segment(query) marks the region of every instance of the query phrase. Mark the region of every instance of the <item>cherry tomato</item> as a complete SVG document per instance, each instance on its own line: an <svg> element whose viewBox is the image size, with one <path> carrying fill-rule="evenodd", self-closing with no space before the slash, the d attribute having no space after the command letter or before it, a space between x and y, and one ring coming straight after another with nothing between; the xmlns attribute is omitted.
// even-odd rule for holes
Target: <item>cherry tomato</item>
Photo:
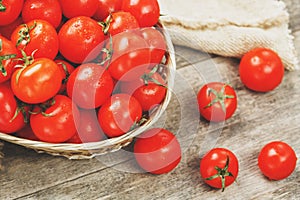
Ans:
<svg viewBox="0 0 300 200"><path fill-rule="evenodd" d="M113 54L108 69L113 78L124 81L129 81L134 80L142 75L149 66L150 60L150 50L146 41L139 35L132 31L126 31L113 36L112 39L112 46L109 41L106 47L108 49L112 48Z"/></svg>
<svg viewBox="0 0 300 200"><path fill-rule="evenodd" d="M48 21L36 19L28 22L17 27L14 31L11 36L11 41L16 45L17 49L25 51L26 55L32 55L34 51L34 58L45 58L54 59L58 52L59 47L58 46L58 38L57 33L55 29ZM19 53L19 57L23 57L20 51Z"/></svg>
<svg viewBox="0 0 300 200"><path fill-rule="evenodd" d="M288 177L295 170L297 159L295 152L288 144L281 141L275 141L269 143L262 148L259 154L258 159L258 165L262 173L267 177L272 180L281 180Z"/></svg>
<svg viewBox="0 0 300 200"><path fill-rule="evenodd" d="M92 17L95 13L98 7L98 0L59 0L62 10L64 16L68 18L78 17L79 16L83 16Z"/></svg>
<svg viewBox="0 0 300 200"><path fill-rule="evenodd" d="M109 99L113 89L114 84L109 72L102 67L96 64L92 63L86 63L78 67L73 71L69 77L67 84L67 94L79 107L88 109L100 107L107 99Z"/></svg>
<svg viewBox="0 0 300 200"><path fill-rule="evenodd" d="M62 79L60 70L55 62L47 58L39 58L34 60L31 64L22 68L17 69L13 74L11 80L11 86L14 93L18 98L24 102L31 104L35 104L44 102L56 95L61 87L61 83Z"/></svg>
<svg viewBox="0 0 300 200"><path fill-rule="evenodd" d="M37 107L33 110L38 114L31 114L30 119L30 124L33 131L36 136L42 141L53 143L57 143L64 142L71 138L76 132L75 120L78 120L79 114L78 108L73 103L71 99L66 96L60 95L56 95L54 98L43 105L43 110Z"/></svg>
<svg viewBox="0 0 300 200"><path fill-rule="evenodd" d="M223 121L231 117L234 113L237 107L237 97L235 92L233 88L230 86L226 84L218 82L210 82L212 83L205 84L199 91L197 97L199 108L200 113L205 119L209 121L218 122Z"/></svg>
<svg viewBox="0 0 300 200"><path fill-rule="evenodd" d="M103 21L109 14L118 11L122 10L121 9L122 0L98 0L98 5L96 13L94 14L93 18L99 21Z"/></svg>
<svg viewBox="0 0 300 200"><path fill-rule="evenodd" d="M105 134L109 137L115 137L120 136L127 132L141 119L142 115L142 108L139 102L133 97L127 94L115 94L109 99L104 103L98 112L98 117L99 123L101 127Z"/></svg>
<svg viewBox="0 0 300 200"><path fill-rule="evenodd" d="M3 82L5 83L0 83L0 114L1 112L0 119L0 132L3 132L9 134L17 131L23 128L25 125L27 114L28 109L20 104L19 106L19 103L14 96L14 95L11 89L9 82Z"/></svg>
<svg viewBox="0 0 300 200"><path fill-rule="evenodd" d="M134 16L135 16L141 28L142 27L150 27L156 24L158 21L160 14L160 9L157 0L123 0L122 7L121 9L124 11L129 12Z"/></svg>
<svg viewBox="0 0 300 200"><path fill-rule="evenodd" d="M223 192L225 188L226 187L230 185L234 182L238 175L239 165L237 157L230 150L223 148L214 148L208 152L204 155L200 162L200 173L205 182L206 183L212 187L217 188L222 188Z"/></svg>
<svg viewBox="0 0 300 200"><path fill-rule="evenodd" d="M9 24L16 20L20 14L21 13L24 1L25 0L1 0L0 3L0 26L8 25Z"/></svg>
<svg viewBox="0 0 300 200"><path fill-rule="evenodd" d="M14 68L17 63L17 62L15 59L17 58L18 52L17 50L11 41L2 36L0 36L0 83L4 82L10 79L12 75Z"/></svg>
<svg viewBox="0 0 300 200"><path fill-rule="evenodd" d="M105 139L105 135L102 130L99 124L96 111L93 109L85 110L87 109L80 109L80 117L78 122L76 122L77 131L75 135L70 139L66 142L73 143L80 143L97 142Z"/></svg>
<svg viewBox="0 0 300 200"><path fill-rule="evenodd" d="M66 87L67 81L71 73L75 70L74 66L67 62L67 61L59 59L54 60L55 62L58 66L60 70L62 78L62 83L61 87L59 91L60 94L62 94L66 92Z"/></svg>
<svg viewBox="0 0 300 200"><path fill-rule="evenodd" d="M173 170L179 163L181 159L181 148L179 143L177 139L174 134L169 131L165 129L159 128L153 128L141 134L136 140L134 144L134 154L137 162L144 170L153 174L162 174L167 173Z"/></svg>
<svg viewBox="0 0 300 200"><path fill-rule="evenodd" d="M69 20L62 26L58 34L59 38L59 49L61 54L68 60L75 63L80 64L84 61L87 62L95 59L99 52L91 53L96 47L100 49L102 48L104 39L104 34L100 25L94 20L88 17L80 16L81 17L76 17Z"/></svg>
<svg viewBox="0 0 300 200"><path fill-rule="evenodd" d="M278 86L279 86L283 79L284 75L284 67L282 63L281 58L273 51L269 49L263 48L257 48L250 51L243 56L240 63L239 70L240 78L243 84L248 88L254 91L261 92L267 92L273 90Z"/></svg>
<svg viewBox="0 0 300 200"><path fill-rule="evenodd" d="M22 138L28 139L30 140L39 141L39 140L33 132L31 127L30 124L26 124L25 127L24 127L20 130L16 132L16 136Z"/></svg>
<svg viewBox="0 0 300 200"><path fill-rule="evenodd" d="M140 30L143 37L145 39L149 46L151 53L151 60L150 58L151 65L153 65L161 63L162 59L165 54L167 46L166 45L166 41L162 33L158 30L152 27L145 27L147 28L143 28Z"/></svg>
<svg viewBox="0 0 300 200"><path fill-rule="evenodd" d="M119 11L117 12L111 13L104 21L103 25L104 27L104 32L105 34L110 33L111 35L115 35L122 32L127 30L131 30L138 29L139 27L139 25L135 17L128 12Z"/></svg>
<svg viewBox="0 0 300 200"><path fill-rule="evenodd" d="M62 19L62 12L60 4L58 0L26 0L23 7L22 12L22 17L25 23L35 19L41 19L47 21L51 24L52 24L55 29L59 26Z"/></svg>
<svg viewBox="0 0 300 200"><path fill-rule="evenodd" d="M7 38L8 39L10 39L13 32L19 25L23 24L23 20L22 17L18 17L16 20L9 24L8 25L0 26L0 35L1 35Z"/></svg>
<svg viewBox="0 0 300 200"><path fill-rule="evenodd" d="M133 81L122 82L120 85L121 92L130 94L131 95L137 99L140 103L144 111L148 111L150 110L161 103L164 99L166 94L167 89L166 89L164 81L160 74L154 71L147 70L143 76Z"/></svg>

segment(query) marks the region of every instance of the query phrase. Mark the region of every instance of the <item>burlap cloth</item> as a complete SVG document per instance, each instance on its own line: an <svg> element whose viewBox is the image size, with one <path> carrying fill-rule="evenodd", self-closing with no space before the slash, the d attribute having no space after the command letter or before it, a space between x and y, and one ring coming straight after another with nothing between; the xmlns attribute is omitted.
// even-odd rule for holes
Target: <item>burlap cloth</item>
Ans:
<svg viewBox="0 0 300 200"><path fill-rule="evenodd" d="M161 8L161 21L169 31L174 44L186 46L206 52L223 56L239 58L248 51L256 47L264 47L272 49L277 52L282 59L286 69L291 70L298 69L298 61L293 41L293 37L289 28L289 16L284 2L275 0L182 0L158 0Z"/></svg>
<svg viewBox="0 0 300 200"><path fill-rule="evenodd" d="M2 164L2 160L3 156L2 151L3 143L0 142L0 173L3 167Z"/></svg>

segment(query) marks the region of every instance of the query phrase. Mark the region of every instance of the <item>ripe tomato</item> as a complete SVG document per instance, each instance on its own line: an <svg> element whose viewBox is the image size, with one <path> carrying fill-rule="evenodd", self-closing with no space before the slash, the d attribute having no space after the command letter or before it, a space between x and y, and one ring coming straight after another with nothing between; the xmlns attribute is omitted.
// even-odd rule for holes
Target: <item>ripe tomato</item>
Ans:
<svg viewBox="0 0 300 200"><path fill-rule="evenodd" d="M31 127L30 124L26 124L25 127L24 127L20 130L16 132L16 136L22 138L28 139L30 140L39 141L39 140L33 132Z"/></svg>
<svg viewBox="0 0 300 200"><path fill-rule="evenodd" d="M165 97L167 89L166 89L164 81L160 74L154 71L147 70L143 76L133 81L122 82L120 85L121 92L129 94L136 98L140 103L144 111L148 111L150 110L161 103Z"/></svg>
<svg viewBox="0 0 300 200"><path fill-rule="evenodd" d="M287 144L283 142L279 141L275 141L269 143L262 148L259 154L258 159L258 165L262 173L267 177L272 180L280 180L285 178L292 174L296 166L297 158L295 153L293 149Z"/></svg>
<svg viewBox="0 0 300 200"><path fill-rule="evenodd" d="M14 68L17 63L17 61L13 60L17 58L18 51L17 50L11 41L2 36L0 36L0 83L4 82L10 79L12 75Z"/></svg>
<svg viewBox="0 0 300 200"><path fill-rule="evenodd" d="M111 96L111 98L106 101L102 106L98 112L98 117L99 123L101 127L105 134L109 137L115 137L120 136L127 132L141 119L142 115L142 108L139 102L133 97L127 94L116 94Z"/></svg>
<svg viewBox="0 0 300 200"><path fill-rule="evenodd" d="M60 88L62 79L60 70L55 62L47 58L39 58L34 60L31 64L22 68L17 69L13 74L11 80L11 86L14 93L18 98L24 102L31 104L35 104L44 102L56 95Z"/></svg>
<svg viewBox="0 0 300 200"><path fill-rule="evenodd" d="M98 7L98 0L59 0L62 10L64 16L68 18L78 17L79 16L83 16L92 17L95 13Z"/></svg>
<svg viewBox="0 0 300 200"><path fill-rule="evenodd" d="M134 80L142 75L148 67L150 62L150 50L147 43L141 36L137 34L133 31L126 31L113 36L112 39L112 46L109 41L106 47L108 49L112 48L113 54L108 69L113 78L124 81L129 81Z"/></svg>
<svg viewBox="0 0 300 200"><path fill-rule="evenodd" d="M137 162L144 170L153 174L162 174L167 173L174 169L179 163L181 159L181 148L179 143L176 137L169 131L165 129L157 128L153 128L141 134L137 139L134 145L134 154Z"/></svg>
<svg viewBox="0 0 300 200"><path fill-rule="evenodd" d="M20 25L23 24L23 20L22 17L18 17L16 20L9 24L8 25L0 26L0 35L1 35L7 38L8 39L12 38L11 37L11 35L16 28Z"/></svg>
<svg viewBox="0 0 300 200"><path fill-rule="evenodd" d="M128 12L119 11L117 12L111 13L104 21L103 25L104 27L104 32L105 34L110 33L110 35L115 35L122 32L127 30L131 30L138 29L139 27L139 25L135 17Z"/></svg>
<svg viewBox="0 0 300 200"><path fill-rule="evenodd" d="M214 148L208 152L204 155L200 162L200 173L205 182L206 183L212 187L217 188L222 188L222 191L224 191L225 187L230 185L234 182L238 175L239 166L237 157L230 150L222 148Z"/></svg>
<svg viewBox="0 0 300 200"><path fill-rule="evenodd" d="M78 109L71 99L66 96L60 95L56 95L53 99L44 104L43 107L47 107L42 109L38 107L33 110L38 114L31 114L30 119L30 124L33 131L36 136L42 141L53 143L57 143L64 142L71 138L76 132L75 120L78 120L79 114Z"/></svg>
<svg viewBox="0 0 300 200"><path fill-rule="evenodd" d="M121 5L122 0L98 0L98 5L97 10L93 17L95 19L99 21L102 21L111 13L121 10Z"/></svg>
<svg viewBox="0 0 300 200"><path fill-rule="evenodd" d="M161 63L162 59L165 54L166 50L166 41L162 33L158 30L152 27L145 27L147 28L143 28L140 30L143 37L145 39L149 46L151 53L151 60L150 58L151 65L155 65Z"/></svg>
<svg viewBox="0 0 300 200"><path fill-rule="evenodd" d="M32 55L33 52L35 52L34 55L35 58L45 58L54 59L58 52L58 38L57 33L55 29L48 21L36 19L28 22L17 27L14 31L11 36L11 41L16 45L17 49L25 51L26 55ZM21 51L18 56L20 57L22 56Z"/></svg>
<svg viewBox="0 0 300 200"><path fill-rule="evenodd" d="M239 70L240 78L243 84L248 88L255 91L262 92L267 92L273 90L281 83L284 76L284 68L281 60L279 56L273 51L269 49L263 48L257 48L250 51L243 56L240 63Z"/></svg>
<svg viewBox="0 0 300 200"><path fill-rule="evenodd" d="M25 125L26 118L23 116L27 117L27 108L21 105L18 105L19 102L15 98L10 86L9 82L3 82L5 83L0 83L0 114L1 112L0 119L0 132L3 132L9 134L17 131L23 128Z"/></svg>
<svg viewBox="0 0 300 200"><path fill-rule="evenodd" d="M199 91L197 97L199 108L200 113L205 119L209 121L218 122L223 121L231 117L234 113L237 107L237 97L235 92L233 88L230 86L226 84L218 82L210 82L212 83L205 84Z"/></svg>
<svg viewBox="0 0 300 200"><path fill-rule="evenodd" d="M129 12L136 18L141 28L142 27L150 27L156 24L158 21L160 14L160 9L157 0L123 0L122 7L121 9L124 11Z"/></svg>
<svg viewBox="0 0 300 200"><path fill-rule="evenodd" d="M0 26L8 25L9 24L16 20L20 14L21 13L24 1L25 0L1 0L0 3Z"/></svg>
<svg viewBox="0 0 300 200"><path fill-rule="evenodd" d="M102 48L104 39L104 34L100 25L94 20L88 17L80 16L81 17L76 17L69 20L62 26L58 34L59 38L59 49L61 54L68 60L75 63L80 64L84 61L87 62L95 59L99 52L91 53L96 47L100 49Z"/></svg>
<svg viewBox="0 0 300 200"><path fill-rule="evenodd" d="M80 143L97 142L102 140L105 139L105 135L102 130L99 124L96 111L93 109L85 110L87 109L80 109L80 115L79 120L76 124L77 130L76 134L70 139L66 142L73 143Z"/></svg>
<svg viewBox="0 0 300 200"><path fill-rule="evenodd" d="M23 7L22 12L22 17L25 23L35 19L41 19L47 21L51 24L52 24L54 28L58 27L62 19L62 12L60 4L58 0L26 0Z"/></svg>
<svg viewBox="0 0 300 200"><path fill-rule="evenodd" d="M61 87L59 91L59 94L62 94L66 92L66 87L67 81L71 73L75 70L74 66L71 65L71 64L64 60L58 59L57 59L53 61L55 61L55 62L58 66L60 70L62 78L62 83Z"/></svg>
<svg viewBox="0 0 300 200"><path fill-rule="evenodd" d="M92 63L86 63L78 67L73 71L69 77L67 84L67 94L79 107L87 109L96 108L100 107L110 96L112 93L114 84L109 72L102 67L96 64Z"/></svg>

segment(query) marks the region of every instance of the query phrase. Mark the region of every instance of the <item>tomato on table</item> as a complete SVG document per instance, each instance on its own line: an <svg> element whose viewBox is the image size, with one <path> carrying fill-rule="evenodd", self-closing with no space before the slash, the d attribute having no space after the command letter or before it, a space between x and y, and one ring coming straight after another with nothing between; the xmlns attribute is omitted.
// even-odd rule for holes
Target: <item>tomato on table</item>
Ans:
<svg viewBox="0 0 300 200"><path fill-rule="evenodd" d="M53 143L59 143L64 142L71 138L76 132L75 120L77 121L79 117L79 111L75 104L73 103L71 99L66 96L62 95L57 95L52 99L43 104L42 108L37 105L34 109L30 117L30 124L32 129L34 133L41 141Z"/></svg>
<svg viewBox="0 0 300 200"><path fill-rule="evenodd" d="M105 134L109 137L115 137L120 136L124 134L137 124L142 117L142 108L139 102L133 97L127 94L115 94L102 105L98 112L98 120L101 127Z"/></svg>
<svg viewBox="0 0 300 200"><path fill-rule="evenodd" d="M0 26L4 26L9 24L16 20L20 14L21 13L24 2L24 0L1 0L0 3Z"/></svg>
<svg viewBox="0 0 300 200"><path fill-rule="evenodd" d="M141 28L142 27L150 27L156 24L158 21L160 14L160 9L157 0L123 0L121 9L124 11L129 12L134 16L135 16Z"/></svg>
<svg viewBox="0 0 300 200"><path fill-rule="evenodd" d="M67 94L79 107L87 109L97 108L104 104L110 97L112 93L114 85L113 80L108 71L104 68L94 63L85 63L76 68L71 74L68 79L67 84Z"/></svg>
<svg viewBox="0 0 300 200"><path fill-rule="evenodd" d="M144 132L138 136L134 144L134 152L135 158L140 167L144 169L144 170L153 174L162 174L167 173L171 171L180 163L181 157L181 148L179 143L177 139L174 134L169 131L165 129L159 128L154 128Z"/></svg>
<svg viewBox="0 0 300 200"><path fill-rule="evenodd" d="M94 20L89 17L81 16L69 19L66 23L65 22L62 26L58 34L59 40L59 50L62 55L69 61L78 64L80 64L84 62L88 62L94 59L98 56L99 52L92 50L97 49L102 49L104 40L104 34L100 25Z"/></svg>
<svg viewBox="0 0 300 200"><path fill-rule="evenodd" d="M97 20L102 21L111 13L118 11L122 10L121 9L122 0L98 0L98 5L96 13L93 16L93 18Z"/></svg>
<svg viewBox="0 0 300 200"><path fill-rule="evenodd" d="M71 18L81 16L92 17L95 13L98 7L98 0L59 0L62 10L64 16L68 18Z"/></svg>
<svg viewBox="0 0 300 200"><path fill-rule="evenodd" d="M54 27L48 22L44 20L36 19L28 22L24 24L19 25L14 31L11 36L11 40L16 46L19 51L19 57L22 57L21 50L23 50L28 56L34 54L34 58L45 58L54 59L58 53L59 46L57 33Z"/></svg>
<svg viewBox="0 0 300 200"><path fill-rule="evenodd" d="M231 117L234 113L237 107L237 96L234 89L230 86L227 84L219 82L210 82L212 83L205 84L199 91L197 97L199 108L200 113L206 120L216 122L220 122L226 120Z"/></svg>
<svg viewBox="0 0 300 200"><path fill-rule="evenodd" d="M0 35L0 83L4 82L10 79L14 70L14 68L17 63L16 58L17 60L18 52L14 45L11 41Z"/></svg>
<svg viewBox="0 0 300 200"><path fill-rule="evenodd" d="M223 192L225 188L226 187L232 184L236 179L238 175L239 167L238 159L237 158L234 153L227 149L223 148L214 148L205 154L202 158L200 162L200 173L206 184L210 185L211 187L218 188L222 188Z"/></svg>
<svg viewBox="0 0 300 200"><path fill-rule="evenodd" d="M10 134L15 132L18 131L24 127L27 121L28 113L27 114L28 109L29 108L24 105L20 104L20 102L16 100L10 86L9 82L0 83L0 132Z"/></svg>
<svg viewBox="0 0 300 200"><path fill-rule="evenodd" d="M287 144L287 143L280 141L274 141L265 145L261 150L258 157L258 165L262 173L267 177L272 180L281 180L290 176L295 169L297 160L296 154L292 147Z"/></svg>
<svg viewBox="0 0 300 200"><path fill-rule="evenodd" d="M13 74L11 80L11 86L12 90L16 96L21 100L26 103L33 104L42 103L46 101L56 95L61 87L62 78L60 70L56 63L54 61L47 58L39 58L32 61L25 61L28 62L22 68L18 68Z"/></svg>
<svg viewBox="0 0 300 200"><path fill-rule="evenodd" d="M47 21L51 24L52 24L54 28L56 28L60 25L62 18L62 12L60 4L58 0L26 0L23 7L22 12L22 17L25 23L35 19L41 19Z"/></svg>
<svg viewBox="0 0 300 200"><path fill-rule="evenodd" d="M240 78L243 84L248 88L254 91L261 92L267 92L273 90L280 85L283 79L284 75L284 67L281 59L276 52L270 49L264 48L257 48L252 50L245 54L242 58L239 66L239 70Z"/></svg>

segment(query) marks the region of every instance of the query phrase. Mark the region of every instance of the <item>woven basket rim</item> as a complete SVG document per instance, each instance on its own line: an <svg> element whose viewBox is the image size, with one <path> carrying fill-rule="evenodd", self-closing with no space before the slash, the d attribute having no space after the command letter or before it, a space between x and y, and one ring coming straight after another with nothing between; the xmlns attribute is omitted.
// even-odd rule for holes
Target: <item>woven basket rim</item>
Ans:
<svg viewBox="0 0 300 200"><path fill-rule="evenodd" d="M154 124L161 116L166 109L170 101L174 84L176 70L175 51L170 36L166 30L160 22L156 26L161 30L166 40L167 48L166 58L167 58L165 65L167 70L167 75L166 79L167 85L167 90L165 98L162 104L156 108L156 109L150 117L144 124L137 128L125 134L118 137L113 138L109 138L98 142L93 142L77 144L71 143L49 143L41 141L36 141L17 137L13 135L0 132L0 140L1 140L29 148L34 150L40 153L47 153L53 155L63 156L72 159L87 159L110 152L116 151L132 142L133 138L137 136L146 130Z"/></svg>

